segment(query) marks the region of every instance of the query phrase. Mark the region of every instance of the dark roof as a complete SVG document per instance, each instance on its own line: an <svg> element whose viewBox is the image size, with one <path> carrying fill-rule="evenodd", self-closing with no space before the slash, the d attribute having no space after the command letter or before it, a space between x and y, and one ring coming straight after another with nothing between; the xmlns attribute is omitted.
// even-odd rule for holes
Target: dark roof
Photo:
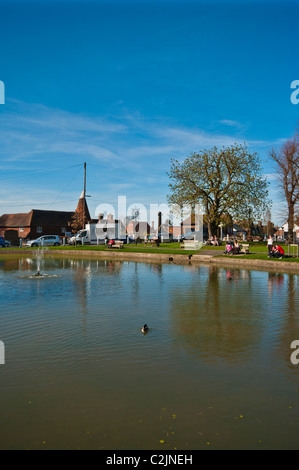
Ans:
<svg viewBox="0 0 299 470"><path fill-rule="evenodd" d="M82 194L81 196L78 203L76 211L77 212L85 216L85 221L89 222L90 220L91 222L91 218L86 200L86 198L82 197Z"/></svg>
<svg viewBox="0 0 299 470"><path fill-rule="evenodd" d="M68 222L71 222L74 212L62 211L37 210L36 210L32 209L32 217L31 226L44 226L48 225L53 226L67 226Z"/></svg>
<svg viewBox="0 0 299 470"><path fill-rule="evenodd" d="M7 214L3 214L0 218L0 227L29 227L31 222L32 213L30 212L28 213Z"/></svg>
<svg viewBox="0 0 299 470"><path fill-rule="evenodd" d="M32 210L26 214L22 213L18 214L5 214L0 217L0 227L22 227L45 226L67 226L68 222L71 222L74 212L59 211L39 210Z"/></svg>

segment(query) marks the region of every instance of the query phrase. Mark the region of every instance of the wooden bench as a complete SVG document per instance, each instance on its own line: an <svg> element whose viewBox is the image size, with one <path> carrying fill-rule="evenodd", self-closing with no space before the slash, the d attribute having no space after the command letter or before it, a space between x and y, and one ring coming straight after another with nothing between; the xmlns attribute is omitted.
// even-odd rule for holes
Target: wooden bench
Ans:
<svg viewBox="0 0 299 470"><path fill-rule="evenodd" d="M154 246L158 246L159 244L159 240L157 239L149 239L145 241L144 242L145 246L149 244L153 247Z"/></svg>
<svg viewBox="0 0 299 470"><path fill-rule="evenodd" d="M185 240L184 239L183 244L180 245L181 248L188 249L199 249L199 242L196 240Z"/></svg>
<svg viewBox="0 0 299 470"><path fill-rule="evenodd" d="M249 244L240 244L240 253L249 254Z"/></svg>
<svg viewBox="0 0 299 470"><path fill-rule="evenodd" d="M125 242L121 241L116 240L113 245L108 245L108 248L112 249L116 248L120 249L123 248L124 243Z"/></svg>

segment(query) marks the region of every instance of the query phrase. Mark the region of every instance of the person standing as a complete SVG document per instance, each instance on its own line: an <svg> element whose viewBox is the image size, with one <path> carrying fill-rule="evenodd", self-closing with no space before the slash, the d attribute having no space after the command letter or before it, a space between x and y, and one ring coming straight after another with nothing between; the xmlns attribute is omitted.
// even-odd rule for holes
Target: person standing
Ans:
<svg viewBox="0 0 299 470"><path fill-rule="evenodd" d="M268 250L268 256L270 256L272 252L273 248L273 239L272 235L270 235L267 242Z"/></svg>

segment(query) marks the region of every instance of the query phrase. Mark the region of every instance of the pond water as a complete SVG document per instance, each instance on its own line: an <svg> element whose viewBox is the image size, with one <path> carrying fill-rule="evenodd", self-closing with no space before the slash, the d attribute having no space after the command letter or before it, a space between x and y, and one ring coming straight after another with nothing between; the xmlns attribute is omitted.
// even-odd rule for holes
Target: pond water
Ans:
<svg viewBox="0 0 299 470"><path fill-rule="evenodd" d="M41 268L46 277L36 278L32 275L36 270L35 259L23 257L19 259L0 259L0 338L5 344L5 364L0 366L0 410L1 416L0 449L161 449L298 449L297 433L299 421L299 367L290 362L292 340L299 339L299 306L298 275L247 270L230 270L213 266L174 265L79 259L45 259ZM141 328L145 322L151 328L147 335L142 335Z"/></svg>

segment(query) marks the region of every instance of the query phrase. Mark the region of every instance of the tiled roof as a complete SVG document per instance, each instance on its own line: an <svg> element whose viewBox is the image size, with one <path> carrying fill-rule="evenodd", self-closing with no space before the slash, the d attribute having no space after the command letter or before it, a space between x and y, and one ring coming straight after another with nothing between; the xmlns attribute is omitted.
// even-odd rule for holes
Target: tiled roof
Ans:
<svg viewBox="0 0 299 470"><path fill-rule="evenodd" d="M32 209L32 219L31 226L59 226L66 226L69 221L70 223L75 212L63 211L58 211L40 210L36 210Z"/></svg>
<svg viewBox="0 0 299 470"><path fill-rule="evenodd" d="M0 217L0 227L22 227L45 226L67 226L68 222L70 222L74 213L74 212L59 211L39 210L32 210L26 214L22 213L18 214L5 214Z"/></svg>
<svg viewBox="0 0 299 470"><path fill-rule="evenodd" d="M82 195L81 196L78 203L76 211L77 212L81 214L83 214L84 211L85 213L85 219L87 222L92 220L91 219L88 207L86 200Z"/></svg>
<svg viewBox="0 0 299 470"><path fill-rule="evenodd" d="M7 214L3 214L0 218L0 227L29 227L31 222L32 212L27 213Z"/></svg>

